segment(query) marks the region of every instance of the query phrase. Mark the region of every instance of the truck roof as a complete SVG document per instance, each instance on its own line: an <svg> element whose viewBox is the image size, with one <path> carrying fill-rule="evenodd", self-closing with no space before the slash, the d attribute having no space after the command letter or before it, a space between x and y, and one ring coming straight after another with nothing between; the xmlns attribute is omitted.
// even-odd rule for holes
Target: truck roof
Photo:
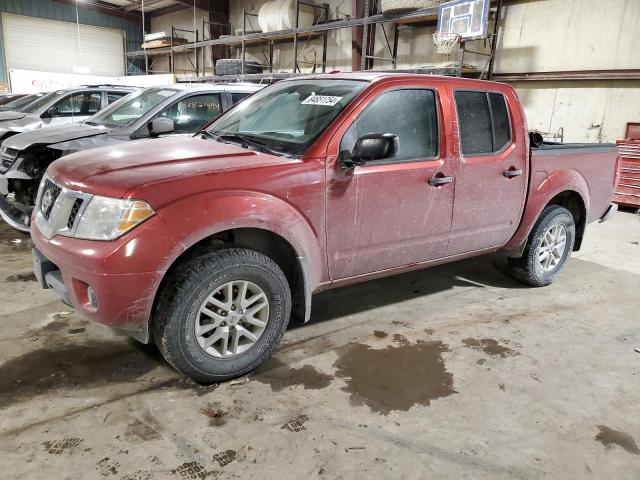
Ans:
<svg viewBox="0 0 640 480"><path fill-rule="evenodd" d="M174 84L156 85L145 88L169 89L185 91L227 91L234 92L238 91L243 92L253 92L262 89L265 85L246 83L172 83Z"/></svg>
<svg viewBox="0 0 640 480"><path fill-rule="evenodd" d="M439 75L433 75L422 73L414 73L386 71L359 71L355 72L336 72L321 74L314 74L295 77L286 80L315 79L339 79L373 82L385 79L402 79L423 78L427 77L435 79L439 81L445 81L453 83L467 83L477 85L500 85L507 86L507 84L491 81Z"/></svg>

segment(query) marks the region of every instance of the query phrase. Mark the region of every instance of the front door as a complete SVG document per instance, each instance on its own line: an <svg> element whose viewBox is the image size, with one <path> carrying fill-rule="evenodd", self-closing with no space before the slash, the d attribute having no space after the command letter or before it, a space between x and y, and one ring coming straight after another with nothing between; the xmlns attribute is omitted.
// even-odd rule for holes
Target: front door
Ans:
<svg viewBox="0 0 640 480"><path fill-rule="evenodd" d="M422 262L440 257L445 254L451 222L454 188L452 176L454 167L445 150L445 142L441 141L450 109L446 95L439 93L438 88L425 84L409 83L401 88L386 89L382 87L370 93L354 112L355 121L340 128L330 143L327 167L327 228L328 268L332 280L356 276ZM341 169L336 157L339 151L352 150L358 138L370 133L390 133L399 136L399 149L396 157L371 162L351 169Z"/></svg>
<svg viewBox="0 0 640 480"><path fill-rule="evenodd" d="M58 101L43 118L43 123L48 126L78 122L85 120L100 110L102 102L102 95L100 91L85 91L69 95Z"/></svg>
<svg viewBox="0 0 640 480"><path fill-rule="evenodd" d="M486 91L456 90L453 93L458 119L460 141L457 155L460 159L456 176L456 191L450 240L446 255L454 255L503 246L517 230L522 213L527 189L526 148L525 138L516 138L524 129L516 129L513 125L523 125L519 107L509 108L517 104L515 95L506 97L501 93Z"/></svg>

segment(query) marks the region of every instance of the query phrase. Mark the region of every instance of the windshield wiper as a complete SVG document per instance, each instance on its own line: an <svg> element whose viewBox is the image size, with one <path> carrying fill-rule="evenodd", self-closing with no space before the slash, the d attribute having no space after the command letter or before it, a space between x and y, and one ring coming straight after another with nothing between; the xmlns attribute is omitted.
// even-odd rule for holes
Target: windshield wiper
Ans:
<svg viewBox="0 0 640 480"><path fill-rule="evenodd" d="M82 122L88 125L95 126L100 126L102 125L98 123L93 121L86 121Z"/></svg>
<svg viewBox="0 0 640 480"><path fill-rule="evenodd" d="M273 155L289 157L291 155L285 154L285 153L274 149L265 143L245 135L237 134L218 134L207 131L203 131L203 136L214 139L219 142L224 143L234 143L239 145L244 148L249 148Z"/></svg>

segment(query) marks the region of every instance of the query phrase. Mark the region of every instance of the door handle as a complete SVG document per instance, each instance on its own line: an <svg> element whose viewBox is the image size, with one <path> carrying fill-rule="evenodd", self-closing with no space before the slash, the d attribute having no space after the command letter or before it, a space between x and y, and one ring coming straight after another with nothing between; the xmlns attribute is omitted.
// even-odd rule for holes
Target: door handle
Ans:
<svg viewBox="0 0 640 480"><path fill-rule="evenodd" d="M453 181L453 177L449 176L434 176L428 180L428 184L432 186L441 186L452 182Z"/></svg>
<svg viewBox="0 0 640 480"><path fill-rule="evenodd" d="M503 176L507 178L511 178L519 176L523 173L522 169L508 169L503 172Z"/></svg>

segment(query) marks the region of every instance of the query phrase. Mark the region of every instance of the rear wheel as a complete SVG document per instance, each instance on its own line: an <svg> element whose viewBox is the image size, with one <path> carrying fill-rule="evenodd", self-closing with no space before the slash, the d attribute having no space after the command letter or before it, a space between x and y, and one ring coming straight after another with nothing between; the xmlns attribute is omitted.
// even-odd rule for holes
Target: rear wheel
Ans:
<svg viewBox="0 0 640 480"><path fill-rule="evenodd" d="M521 258L509 258L508 262L510 271L514 277L523 282L533 286L545 286L551 284L563 269L573 249L575 238L575 223L572 214L564 207L557 205L550 205L545 208L535 225L530 235Z"/></svg>
<svg viewBox="0 0 640 480"><path fill-rule="evenodd" d="M156 342L165 359L180 372L201 383L212 383L240 376L254 369L272 354L286 330L291 310L291 298L289 286L284 274L275 262L263 254L248 249L230 248L206 253L180 265L164 283L154 314L153 331Z"/></svg>

